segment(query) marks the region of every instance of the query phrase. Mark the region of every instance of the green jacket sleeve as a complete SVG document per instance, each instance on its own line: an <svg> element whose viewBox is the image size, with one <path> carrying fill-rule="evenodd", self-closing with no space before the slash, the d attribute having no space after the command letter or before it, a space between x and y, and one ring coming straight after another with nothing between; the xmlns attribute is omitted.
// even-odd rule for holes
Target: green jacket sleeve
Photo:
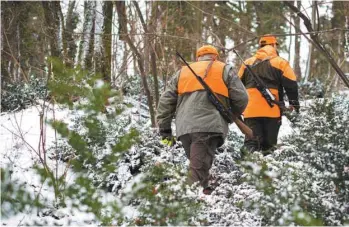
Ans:
<svg viewBox="0 0 349 227"><path fill-rule="evenodd" d="M178 90L177 88L180 71L178 71L171 79L169 82L165 91L161 96L159 102L157 110L157 114L156 119L158 126L160 130L170 130L171 128L171 124L172 120L174 117L176 110L178 95Z"/></svg>
<svg viewBox="0 0 349 227"><path fill-rule="evenodd" d="M244 111L248 103L248 95L244 85L243 84L240 79L234 71L232 66L228 64L228 65L225 66L223 78L228 88L228 90L230 101L230 105L234 113L241 115Z"/></svg>

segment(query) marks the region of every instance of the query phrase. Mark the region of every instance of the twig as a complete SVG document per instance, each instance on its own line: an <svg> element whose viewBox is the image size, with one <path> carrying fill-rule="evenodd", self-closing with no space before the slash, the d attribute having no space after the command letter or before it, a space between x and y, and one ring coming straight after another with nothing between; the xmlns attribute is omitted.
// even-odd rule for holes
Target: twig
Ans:
<svg viewBox="0 0 349 227"><path fill-rule="evenodd" d="M11 45L9 43L8 38L6 34L6 32L3 32L5 36L7 44L11 53L11 55L10 55L16 63L22 72L23 74L23 76L26 82L30 81L29 80L28 77L22 68L21 65L13 54L12 52Z"/></svg>
<svg viewBox="0 0 349 227"><path fill-rule="evenodd" d="M39 156L38 152L23 138L23 135L19 135L9 129L3 125L0 125L4 128L9 132L19 138L22 139L23 142L33 151Z"/></svg>
<svg viewBox="0 0 349 227"><path fill-rule="evenodd" d="M21 224L25 217L25 214L22 219L20 221L17 226L21 226Z"/></svg>
<svg viewBox="0 0 349 227"><path fill-rule="evenodd" d="M207 12L192 4L188 1L184 1L188 4L192 6L192 7L197 9L203 13L207 14L208 15L213 16L226 21L231 23L235 25L239 28L246 33L247 33L251 35L255 36L256 35L247 29L232 21L228 19L221 17L218 16Z"/></svg>

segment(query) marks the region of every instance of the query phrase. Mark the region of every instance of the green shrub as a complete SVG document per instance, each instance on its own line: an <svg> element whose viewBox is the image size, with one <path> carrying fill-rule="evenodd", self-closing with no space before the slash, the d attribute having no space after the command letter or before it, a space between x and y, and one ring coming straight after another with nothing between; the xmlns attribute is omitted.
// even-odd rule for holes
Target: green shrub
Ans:
<svg viewBox="0 0 349 227"><path fill-rule="evenodd" d="M347 224L349 219L348 211L349 199L349 173L346 169L349 165L349 142L348 138L349 128L349 99L345 96L337 96L327 99L317 99L299 118L294 124L294 133L288 138L286 143L271 156L264 157L258 153L252 155L240 165L246 174L244 180L255 186L262 195L254 201L245 201L244 206L257 211L263 218L263 223L267 225L288 225L292 224L303 225L340 225Z"/></svg>
<svg viewBox="0 0 349 227"><path fill-rule="evenodd" d="M18 111L26 108L34 104L37 100L41 99L45 99L47 96L47 92L46 83L43 79L32 76L28 83L24 82L13 84L9 83L5 83L1 90L2 90L1 99L1 110L5 112L8 111Z"/></svg>

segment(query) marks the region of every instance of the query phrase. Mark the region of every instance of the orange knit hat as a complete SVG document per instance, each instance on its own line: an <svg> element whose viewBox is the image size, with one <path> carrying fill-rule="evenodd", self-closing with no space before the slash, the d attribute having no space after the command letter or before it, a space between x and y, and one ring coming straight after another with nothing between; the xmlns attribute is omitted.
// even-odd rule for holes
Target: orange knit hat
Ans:
<svg viewBox="0 0 349 227"><path fill-rule="evenodd" d="M197 50L196 55L197 58L203 55L208 54L214 54L218 56L219 56L219 54L216 48L210 45L205 45L201 47Z"/></svg>
<svg viewBox="0 0 349 227"><path fill-rule="evenodd" d="M260 38L259 43L259 45L263 45L276 44L278 45L278 43L275 36L269 35L267 34Z"/></svg>

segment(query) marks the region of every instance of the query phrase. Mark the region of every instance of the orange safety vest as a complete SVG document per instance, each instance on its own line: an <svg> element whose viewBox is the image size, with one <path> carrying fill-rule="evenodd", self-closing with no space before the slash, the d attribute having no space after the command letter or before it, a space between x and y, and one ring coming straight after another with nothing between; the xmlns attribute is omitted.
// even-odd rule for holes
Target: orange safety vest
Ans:
<svg viewBox="0 0 349 227"><path fill-rule="evenodd" d="M272 107L270 107L265 99L260 92L254 84L244 84L248 93L249 97L249 101L247 106L243 114L244 118L265 117L277 118L281 116L279 106L275 105ZM256 55L246 60L244 64L251 65L258 59L262 60L267 57L272 57L269 61L272 69L282 76L285 77L291 81L296 81L296 76L293 71L289 66L288 62L282 58L277 56L277 54L274 48L270 46L265 46L257 51ZM265 76L269 76L268 81L265 81L264 81L266 85L274 96L277 101L279 101L279 87L269 86L268 82L269 81L273 81L276 79L272 77L272 72L268 72ZM238 74L241 80L245 73L246 69L245 65L242 65ZM248 77L248 74L244 75Z"/></svg>
<svg viewBox="0 0 349 227"><path fill-rule="evenodd" d="M211 89L215 93L222 95L229 98L228 89L223 79L223 74L225 63L216 60L212 65L205 78L203 78L205 74L210 61L201 61L193 63L190 66L196 74L202 78ZM203 86L200 83L194 75L187 66L183 66L179 77L178 86L178 91L179 95L183 95L185 93L196 92L194 91L204 90Z"/></svg>

